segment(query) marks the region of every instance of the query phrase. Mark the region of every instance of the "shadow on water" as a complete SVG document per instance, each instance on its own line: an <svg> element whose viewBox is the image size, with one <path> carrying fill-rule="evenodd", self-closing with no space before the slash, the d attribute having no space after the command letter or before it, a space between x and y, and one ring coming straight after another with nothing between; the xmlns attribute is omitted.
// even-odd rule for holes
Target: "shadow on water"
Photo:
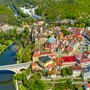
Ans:
<svg viewBox="0 0 90 90"><path fill-rule="evenodd" d="M8 70L0 70L0 75L3 74L16 74L12 71Z"/></svg>
<svg viewBox="0 0 90 90"><path fill-rule="evenodd" d="M5 85L12 84L13 83L13 79L10 80L2 82L0 82L0 87L1 85Z"/></svg>
<svg viewBox="0 0 90 90"><path fill-rule="evenodd" d="M0 54L0 56L3 56L4 55L3 52Z"/></svg>

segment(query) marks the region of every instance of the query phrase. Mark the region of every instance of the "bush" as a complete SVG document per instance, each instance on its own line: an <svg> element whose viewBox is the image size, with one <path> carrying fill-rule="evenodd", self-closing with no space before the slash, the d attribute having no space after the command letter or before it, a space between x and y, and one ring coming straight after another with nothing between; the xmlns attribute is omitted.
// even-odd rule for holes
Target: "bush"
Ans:
<svg viewBox="0 0 90 90"><path fill-rule="evenodd" d="M9 44L9 42L7 40L6 43L7 47Z"/></svg>
<svg viewBox="0 0 90 90"><path fill-rule="evenodd" d="M14 41L16 40L16 37L12 37L11 40Z"/></svg>

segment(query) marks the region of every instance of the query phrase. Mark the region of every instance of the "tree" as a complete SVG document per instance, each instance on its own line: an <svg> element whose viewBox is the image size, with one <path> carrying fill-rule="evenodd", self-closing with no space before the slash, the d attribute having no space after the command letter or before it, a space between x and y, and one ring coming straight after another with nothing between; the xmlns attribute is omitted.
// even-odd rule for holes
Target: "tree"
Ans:
<svg viewBox="0 0 90 90"><path fill-rule="evenodd" d="M48 34L48 38L52 37L51 33L49 36Z"/></svg>
<svg viewBox="0 0 90 90"><path fill-rule="evenodd" d="M85 23L81 23L80 26L80 27L85 28Z"/></svg>
<svg viewBox="0 0 90 90"><path fill-rule="evenodd" d="M30 73L30 66L29 66L26 71L27 75L31 74Z"/></svg>
<svg viewBox="0 0 90 90"><path fill-rule="evenodd" d="M19 53L16 53L15 57L18 59L20 59L20 57Z"/></svg>
<svg viewBox="0 0 90 90"><path fill-rule="evenodd" d="M23 60L24 62L28 62L31 58L31 57L28 52L24 55Z"/></svg>
<svg viewBox="0 0 90 90"><path fill-rule="evenodd" d="M6 43L7 47L9 44L9 42L7 40Z"/></svg>
<svg viewBox="0 0 90 90"><path fill-rule="evenodd" d="M60 40L60 35L58 35L58 39Z"/></svg>
<svg viewBox="0 0 90 90"><path fill-rule="evenodd" d="M2 38L2 44L5 44L5 40L6 39Z"/></svg>
<svg viewBox="0 0 90 90"><path fill-rule="evenodd" d="M11 38L13 42L14 41L16 40L16 37L13 37Z"/></svg>
<svg viewBox="0 0 90 90"><path fill-rule="evenodd" d="M2 51L2 47L0 45L0 53Z"/></svg>
<svg viewBox="0 0 90 90"><path fill-rule="evenodd" d="M42 73L40 71L38 74L39 78L43 77L42 76Z"/></svg>
<svg viewBox="0 0 90 90"><path fill-rule="evenodd" d="M29 28L27 27L24 28L24 34L25 32L27 36L29 32Z"/></svg>
<svg viewBox="0 0 90 90"><path fill-rule="evenodd" d="M14 74L14 79L21 80L22 82L23 77L22 79L22 74L18 73L15 75Z"/></svg>
<svg viewBox="0 0 90 90"><path fill-rule="evenodd" d="M66 76L67 74L65 69L64 67L61 71L63 76Z"/></svg>
<svg viewBox="0 0 90 90"><path fill-rule="evenodd" d="M73 73L71 69L72 68L68 68L67 73L68 75L72 75Z"/></svg>

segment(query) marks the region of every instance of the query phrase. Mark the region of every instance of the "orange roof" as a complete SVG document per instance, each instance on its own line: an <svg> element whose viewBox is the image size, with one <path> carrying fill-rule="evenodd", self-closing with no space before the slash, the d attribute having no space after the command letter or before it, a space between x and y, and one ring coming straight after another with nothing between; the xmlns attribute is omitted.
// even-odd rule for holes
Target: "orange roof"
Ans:
<svg viewBox="0 0 90 90"><path fill-rule="evenodd" d="M89 88L90 87L90 83L85 85L87 86L85 87Z"/></svg>
<svg viewBox="0 0 90 90"><path fill-rule="evenodd" d="M83 28L78 28L79 31L83 30Z"/></svg>
<svg viewBox="0 0 90 90"><path fill-rule="evenodd" d="M44 51L40 53L41 55L45 54L49 54L53 52L51 51Z"/></svg>
<svg viewBox="0 0 90 90"><path fill-rule="evenodd" d="M7 25L8 24L4 24L3 26Z"/></svg>
<svg viewBox="0 0 90 90"><path fill-rule="evenodd" d="M31 63L32 66L36 66L36 64L35 63Z"/></svg>
<svg viewBox="0 0 90 90"><path fill-rule="evenodd" d="M56 65L53 63L52 62L51 67L54 67Z"/></svg>
<svg viewBox="0 0 90 90"><path fill-rule="evenodd" d="M51 74L56 74L56 71L54 70L50 71L47 72Z"/></svg>
<svg viewBox="0 0 90 90"><path fill-rule="evenodd" d="M60 36L63 36L62 32L61 34L60 32Z"/></svg>
<svg viewBox="0 0 90 90"><path fill-rule="evenodd" d="M40 53L35 53L34 52L33 57L36 57L41 56Z"/></svg>

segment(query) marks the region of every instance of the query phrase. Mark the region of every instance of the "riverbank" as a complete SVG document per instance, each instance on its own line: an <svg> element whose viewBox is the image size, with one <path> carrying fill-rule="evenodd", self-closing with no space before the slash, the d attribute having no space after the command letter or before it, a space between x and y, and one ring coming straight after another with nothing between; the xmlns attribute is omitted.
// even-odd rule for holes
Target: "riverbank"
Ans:
<svg viewBox="0 0 90 90"><path fill-rule="evenodd" d="M2 48L1 53L0 51L0 55L7 47L11 45L14 41L10 40L8 40L9 44L8 46L6 45L0 45Z"/></svg>

